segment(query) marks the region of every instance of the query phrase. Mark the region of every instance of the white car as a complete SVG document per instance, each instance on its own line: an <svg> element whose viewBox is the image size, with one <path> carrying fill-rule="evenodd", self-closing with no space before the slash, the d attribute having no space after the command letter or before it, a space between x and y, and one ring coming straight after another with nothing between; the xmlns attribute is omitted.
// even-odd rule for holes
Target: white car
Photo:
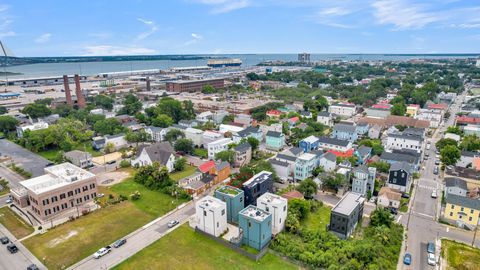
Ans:
<svg viewBox="0 0 480 270"><path fill-rule="evenodd" d="M101 248L93 255L95 259L98 259L107 254L111 251L111 247L110 246L106 246L106 247Z"/></svg>
<svg viewBox="0 0 480 270"><path fill-rule="evenodd" d="M435 188L432 192L431 197L433 198L437 198L437 191Z"/></svg>
<svg viewBox="0 0 480 270"><path fill-rule="evenodd" d="M427 258L427 263L432 266L435 266L436 265L436 261L435 256L433 253L428 253Z"/></svg>

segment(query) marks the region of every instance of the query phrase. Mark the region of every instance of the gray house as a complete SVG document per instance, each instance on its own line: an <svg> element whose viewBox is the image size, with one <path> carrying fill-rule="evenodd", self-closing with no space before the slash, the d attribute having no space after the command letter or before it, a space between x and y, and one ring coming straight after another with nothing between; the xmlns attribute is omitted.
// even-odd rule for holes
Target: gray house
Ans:
<svg viewBox="0 0 480 270"><path fill-rule="evenodd" d="M357 224L361 219L363 214L364 204L365 198L360 194L352 192L347 192L344 196L334 207L331 212L329 228L327 229L342 239L347 239L353 232Z"/></svg>
<svg viewBox="0 0 480 270"><path fill-rule="evenodd" d="M448 197L450 193L451 194L459 196L466 197L468 192L467 185L466 181L462 179L454 177L448 177L446 178L445 179L445 196Z"/></svg>
<svg viewBox="0 0 480 270"><path fill-rule="evenodd" d="M374 167L368 167L364 165L363 165L353 169L353 173L352 190L354 192L363 195L365 198L370 190L370 194L372 194L374 190L375 179L376 175L376 168Z"/></svg>
<svg viewBox="0 0 480 270"><path fill-rule="evenodd" d="M93 165L92 160L92 156L90 153L77 150L73 150L73 151L66 152L64 155L65 158L73 164L81 168L85 168L89 167Z"/></svg>

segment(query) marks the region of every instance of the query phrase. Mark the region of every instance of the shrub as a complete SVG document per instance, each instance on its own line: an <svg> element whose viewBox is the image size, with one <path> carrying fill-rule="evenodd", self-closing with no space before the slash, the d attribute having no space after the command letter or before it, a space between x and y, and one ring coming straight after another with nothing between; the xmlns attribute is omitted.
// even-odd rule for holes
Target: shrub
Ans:
<svg viewBox="0 0 480 270"><path fill-rule="evenodd" d="M130 161L126 160L122 160L120 163L120 167L123 168L127 168L131 166L131 165Z"/></svg>

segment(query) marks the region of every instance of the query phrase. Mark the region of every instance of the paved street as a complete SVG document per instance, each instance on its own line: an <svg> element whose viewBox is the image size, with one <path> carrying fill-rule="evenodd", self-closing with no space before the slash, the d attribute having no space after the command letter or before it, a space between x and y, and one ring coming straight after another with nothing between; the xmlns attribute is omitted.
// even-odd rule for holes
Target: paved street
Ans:
<svg viewBox="0 0 480 270"><path fill-rule="evenodd" d="M44 174L44 168L51 162L46 159L18 145L5 139L0 139L0 153L7 156L11 157L17 165L32 173L33 177L39 176Z"/></svg>
<svg viewBox="0 0 480 270"><path fill-rule="evenodd" d="M144 226L126 237L128 243L117 249L113 249L110 253L99 259L94 259L92 255L69 268L67 269L87 270L108 269L120 263L141 250L167 234L182 224L188 221L189 217L195 213L194 203L190 203L184 207L165 217ZM167 223L173 220L177 220L181 223L172 229L167 228Z"/></svg>
<svg viewBox="0 0 480 270"><path fill-rule="evenodd" d="M0 224L0 237L6 236L16 245L19 250L16 254L12 254L6 249L6 245L0 245L0 269L5 270L16 270L25 269L32 264L36 264L41 270L47 269L36 257L32 254L19 242L15 238L7 229Z"/></svg>
<svg viewBox="0 0 480 270"><path fill-rule="evenodd" d="M7 180L9 183L10 188L12 188L18 186L18 183L21 181L25 180L23 177L12 171L3 164L0 164L0 177L1 177Z"/></svg>

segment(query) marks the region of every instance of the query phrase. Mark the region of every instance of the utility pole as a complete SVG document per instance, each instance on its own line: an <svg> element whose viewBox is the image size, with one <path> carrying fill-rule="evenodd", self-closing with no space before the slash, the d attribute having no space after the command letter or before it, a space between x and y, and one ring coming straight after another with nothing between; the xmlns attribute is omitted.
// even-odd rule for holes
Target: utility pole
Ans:
<svg viewBox="0 0 480 270"><path fill-rule="evenodd" d="M472 241L472 244L471 244L473 248L475 245L476 236L478 229L478 222L476 227L475 225L475 229L474 234Z"/></svg>

